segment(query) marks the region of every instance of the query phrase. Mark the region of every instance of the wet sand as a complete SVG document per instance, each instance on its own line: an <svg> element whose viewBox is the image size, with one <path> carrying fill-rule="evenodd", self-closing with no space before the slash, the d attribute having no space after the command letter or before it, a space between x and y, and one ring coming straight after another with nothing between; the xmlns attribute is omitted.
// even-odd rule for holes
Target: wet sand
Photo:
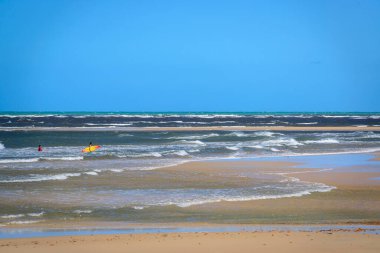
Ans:
<svg viewBox="0 0 380 253"><path fill-rule="evenodd" d="M0 131L68 131L77 132L81 131L85 132L92 131L113 131L124 132L155 131L334 131L380 131L380 127L376 126L361 127L351 126L338 126L340 127L328 126L319 127L315 126L314 127L294 126L216 126L212 127L213 126L209 127L0 127Z"/></svg>
<svg viewBox="0 0 380 253"><path fill-rule="evenodd" d="M51 252L154 252L162 253L175 252L248 252L311 252L380 252L380 235L364 234L357 232L328 231L312 232L286 232L274 231L272 232L251 232L219 233L180 233L158 234L126 235L111 235L89 236L37 238L4 240L0 240L0 250L5 253L20 252L38 253Z"/></svg>
<svg viewBox="0 0 380 253"><path fill-rule="evenodd" d="M222 170L228 170L229 166L243 170L258 171L270 173L276 172L289 173L286 176L296 177L304 181L323 183L337 188L329 192L317 192L299 197L232 202L225 201L189 207L187 210L191 210L195 212L223 217L225 223L274 224L342 224L351 223L378 224L380 221L380 180L373 180L374 177L380 177L380 172L347 172L335 170L327 171L319 169L314 169L298 167L299 164L287 162L257 162L243 161L241 162L217 162L202 166L198 163L188 163L173 169L177 169L197 171L203 171L207 170L212 171L218 168ZM232 173L237 172L234 169Z"/></svg>

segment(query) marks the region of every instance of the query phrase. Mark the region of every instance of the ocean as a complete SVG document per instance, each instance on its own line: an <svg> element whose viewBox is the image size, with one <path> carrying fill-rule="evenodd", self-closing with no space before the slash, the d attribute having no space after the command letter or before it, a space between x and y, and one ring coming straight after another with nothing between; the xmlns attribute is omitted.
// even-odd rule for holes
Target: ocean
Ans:
<svg viewBox="0 0 380 253"><path fill-rule="evenodd" d="M138 113L65 113L23 114L7 113L0 116L0 225L36 223L48 220L72 220L79 219L118 220L131 222L152 221L205 221L202 217L177 215L193 205L223 201L236 201L300 196L314 192L330 191L333 187L319 183L303 182L281 174L241 173L237 175L221 171L218 175L201 174L161 169L193 161L213 161L223 159L230 159L278 157L294 157L316 155L362 153L380 151L380 132L359 130L369 126L380 126L380 114L372 113L353 114L235 113L181 113ZM357 126L359 131L309 131L305 132L299 131L155 131L153 127L238 126ZM90 143L102 146L98 151L86 154L80 151ZM150 132L133 131L137 127L151 127ZM58 131L57 127L68 127L71 131ZM45 131L29 131L43 126ZM43 151L37 152L37 145L42 145ZM104 131L90 131L94 127L100 128ZM168 215L175 209L176 217ZM122 132L119 127L125 127Z"/></svg>
<svg viewBox="0 0 380 253"><path fill-rule="evenodd" d="M380 113L243 113L167 113L163 112L149 113L95 112L89 113L81 112L73 113L68 112L32 113L23 114L11 112L0 115L0 127L5 127L9 128L14 127L102 127L106 128L121 127L180 127L203 126L355 126L359 127L374 126L380 126Z"/></svg>

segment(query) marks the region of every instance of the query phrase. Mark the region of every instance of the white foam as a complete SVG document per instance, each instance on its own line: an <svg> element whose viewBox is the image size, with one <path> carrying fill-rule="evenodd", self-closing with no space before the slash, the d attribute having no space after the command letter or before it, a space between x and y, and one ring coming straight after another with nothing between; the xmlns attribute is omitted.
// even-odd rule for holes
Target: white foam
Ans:
<svg viewBox="0 0 380 253"><path fill-rule="evenodd" d="M38 213L29 213L26 215L33 217L39 217L44 215L45 213L46 212L42 212Z"/></svg>
<svg viewBox="0 0 380 253"><path fill-rule="evenodd" d="M118 137L130 137L135 135L129 134L119 134Z"/></svg>
<svg viewBox="0 0 380 253"><path fill-rule="evenodd" d="M57 116L52 114L41 115L25 114L13 115L5 114L0 116L3 116L1 117L17 118L23 118L25 117L32 118L36 117L34 118L46 117Z"/></svg>
<svg viewBox="0 0 380 253"><path fill-rule="evenodd" d="M89 214L93 212L92 210L81 210L77 209L79 210L74 210L73 213L78 214Z"/></svg>
<svg viewBox="0 0 380 253"><path fill-rule="evenodd" d="M24 158L22 159L0 159L0 163L23 163L38 162L39 160L39 158Z"/></svg>
<svg viewBox="0 0 380 253"><path fill-rule="evenodd" d="M132 208L136 210L143 210L144 208L144 206L133 206Z"/></svg>
<svg viewBox="0 0 380 253"><path fill-rule="evenodd" d="M229 136L244 137L248 136L248 135L242 132L233 132L229 134L226 135Z"/></svg>
<svg viewBox="0 0 380 253"><path fill-rule="evenodd" d="M116 126L129 126L133 124L131 123L105 123L107 124L99 123L85 123L85 125L90 126L107 126L111 127Z"/></svg>
<svg viewBox="0 0 380 253"><path fill-rule="evenodd" d="M204 139L212 137L216 137L220 135L216 133L210 133L212 134L198 135L182 136L176 136L167 138L170 139L178 139L187 140L200 139Z"/></svg>
<svg viewBox="0 0 380 253"><path fill-rule="evenodd" d="M261 145L253 145L251 146L244 146L248 148L262 149L265 148Z"/></svg>
<svg viewBox="0 0 380 253"><path fill-rule="evenodd" d="M221 124L222 122L222 124L229 123L236 123L236 121L211 121L213 122L209 122L213 124L217 123Z"/></svg>
<svg viewBox="0 0 380 253"><path fill-rule="evenodd" d="M24 221L13 221L6 223L9 224L31 224L41 222L41 220L26 220Z"/></svg>
<svg viewBox="0 0 380 253"><path fill-rule="evenodd" d="M11 215L6 215L0 216L0 218L7 219L11 219L25 217L25 214L12 214L14 215L9 214Z"/></svg>
<svg viewBox="0 0 380 253"><path fill-rule="evenodd" d="M274 152L279 152L281 150L274 148L269 149Z"/></svg>
<svg viewBox="0 0 380 253"><path fill-rule="evenodd" d="M30 177L26 178L5 180L1 180L0 183L11 183L30 182L48 181L53 180L65 180L69 178L70 177L76 177L81 175L81 173L62 173L64 174L50 175L30 175Z"/></svg>
<svg viewBox="0 0 380 253"><path fill-rule="evenodd" d="M212 119L213 118L236 118L245 117L244 115L228 114L188 114L186 115L179 115L179 117L183 117L198 118Z"/></svg>
<svg viewBox="0 0 380 253"><path fill-rule="evenodd" d="M321 144L334 144L339 143L339 141L335 139L330 138L326 138L328 139L314 140L304 141L304 143L309 144L314 144L312 143Z"/></svg>
<svg viewBox="0 0 380 253"><path fill-rule="evenodd" d="M158 152L154 152L150 153L152 155L150 156L158 157L162 157L162 155Z"/></svg>
<svg viewBox="0 0 380 253"><path fill-rule="evenodd" d="M303 123L295 123L298 125L315 125L319 123L317 122L307 122Z"/></svg>
<svg viewBox="0 0 380 253"><path fill-rule="evenodd" d="M276 133L267 131L258 131L260 132L255 132L254 135L259 136L263 136L270 137L274 135L284 135L280 133Z"/></svg>
<svg viewBox="0 0 380 253"><path fill-rule="evenodd" d="M90 172L85 172L85 174L95 176L96 176L99 174L95 171L88 171Z"/></svg>
<svg viewBox="0 0 380 253"><path fill-rule="evenodd" d="M180 207L187 207L195 205L225 201L249 201L253 200L274 199L285 198L296 197L300 197L306 195L308 195L314 192L328 192L334 189L336 189L336 187L326 186L328 185L319 184L321 187L317 189L306 190L295 193L290 194L268 195L257 196L235 197L222 197L213 199L203 200L197 200L181 203L174 204Z"/></svg>
<svg viewBox="0 0 380 253"><path fill-rule="evenodd" d="M239 147L235 146L229 146L231 147L226 147L227 149L235 151L239 150Z"/></svg>
<svg viewBox="0 0 380 253"><path fill-rule="evenodd" d="M368 117L366 116L352 116L349 118L354 119L368 119Z"/></svg>
<svg viewBox="0 0 380 253"><path fill-rule="evenodd" d="M199 140L189 141L185 140L181 140L180 143L188 144L197 145L205 146L206 144L203 142Z"/></svg>
<svg viewBox="0 0 380 253"><path fill-rule="evenodd" d="M321 117L328 118L346 118L351 116L343 115L321 115Z"/></svg>
<svg viewBox="0 0 380 253"><path fill-rule="evenodd" d="M270 140L261 142L261 145L266 146L296 146L303 145L303 143L301 143L292 138L277 138L279 139Z"/></svg>
<svg viewBox="0 0 380 253"><path fill-rule="evenodd" d="M301 181L297 178L293 177L287 177L284 179L279 181L282 182L297 182Z"/></svg>
<svg viewBox="0 0 380 253"><path fill-rule="evenodd" d="M125 156L118 156L122 158L125 157L136 157L134 158L143 157L162 157L162 155L158 152L150 152L150 153L134 154L129 155Z"/></svg>
<svg viewBox="0 0 380 253"><path fill-rule="evenodd" d="M118 173L123 172L123 169L109 169L109 171L110 171Z"/></svg>
<svg viewBox="0 0 380 253"><path fill-rule="evenodd" d="M70 161L82 160L85 158L82 156L78 156L76 157L41 157L40 160L57 161L55 160Z"/></svg>
<svg viewBox="0 0 380 253"><path fill-rule="evenodd" d="M364 138L380 138L380 134L377 134L373 132L369 132L363 136L357 137L361 139Z"/></svg>
<svg viewBox="0 0 380 253"><path fill-rule="evenodd" d="M0 141L0 150L5 149L5 147Z"/></svg>
<svg viewBox="0 0 380 253"><path fill-rule="evenodd" d="M262 155L253 157L249 156L252 158L262 158L281 157L288 157L315 156L330 155L334 155L353 154L359 154L368 153L379 152L380 148L365 148L367 149L357 150L351 150L345 151L331 152L311 153L297 153L289 152L279 153L275 155ZM231 157L229 158L219 158L222 159L242 159L239 157Z"/></svg>
<svg viewBox="0 0 380 253"><path fill-rule="evenodd" d="M189 154L184 150L179 150L181 151L177 151L172 154L174 154L180 156L188 156Z"/></svg>

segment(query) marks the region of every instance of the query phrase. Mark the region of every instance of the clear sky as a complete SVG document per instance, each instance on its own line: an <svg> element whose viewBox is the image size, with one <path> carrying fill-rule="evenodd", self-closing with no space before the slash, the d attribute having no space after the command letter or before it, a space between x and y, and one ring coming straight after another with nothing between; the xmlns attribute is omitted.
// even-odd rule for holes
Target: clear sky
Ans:
<svg viewBox="0 0 380 253"><path fill-rule="evenodd" d="M319 0L311 1L266 1L213 0L168 1L120 0L86 1L0 0L0 111L240 111L380 111L380 1Z"/></svg>

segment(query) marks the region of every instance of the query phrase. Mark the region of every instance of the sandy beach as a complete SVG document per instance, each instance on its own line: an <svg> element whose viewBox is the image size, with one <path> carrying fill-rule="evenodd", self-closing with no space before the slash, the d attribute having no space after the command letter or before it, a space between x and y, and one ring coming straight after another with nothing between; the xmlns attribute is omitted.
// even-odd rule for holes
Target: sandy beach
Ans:
<svg viewBox="0 0 380 253"><path fill-rule="evenodd" d="M225 233L181 233L159 234L127 235L111 235L89 236L37 238L25 239L1 240L0 245L1 252L7 253L20 252L42 253L47 252L163 252L251 252L366 252L378 252L380 249L380 244L379 235L365 234L357 232L328 231L318 232L274 232L247 232Z"/></svg>

